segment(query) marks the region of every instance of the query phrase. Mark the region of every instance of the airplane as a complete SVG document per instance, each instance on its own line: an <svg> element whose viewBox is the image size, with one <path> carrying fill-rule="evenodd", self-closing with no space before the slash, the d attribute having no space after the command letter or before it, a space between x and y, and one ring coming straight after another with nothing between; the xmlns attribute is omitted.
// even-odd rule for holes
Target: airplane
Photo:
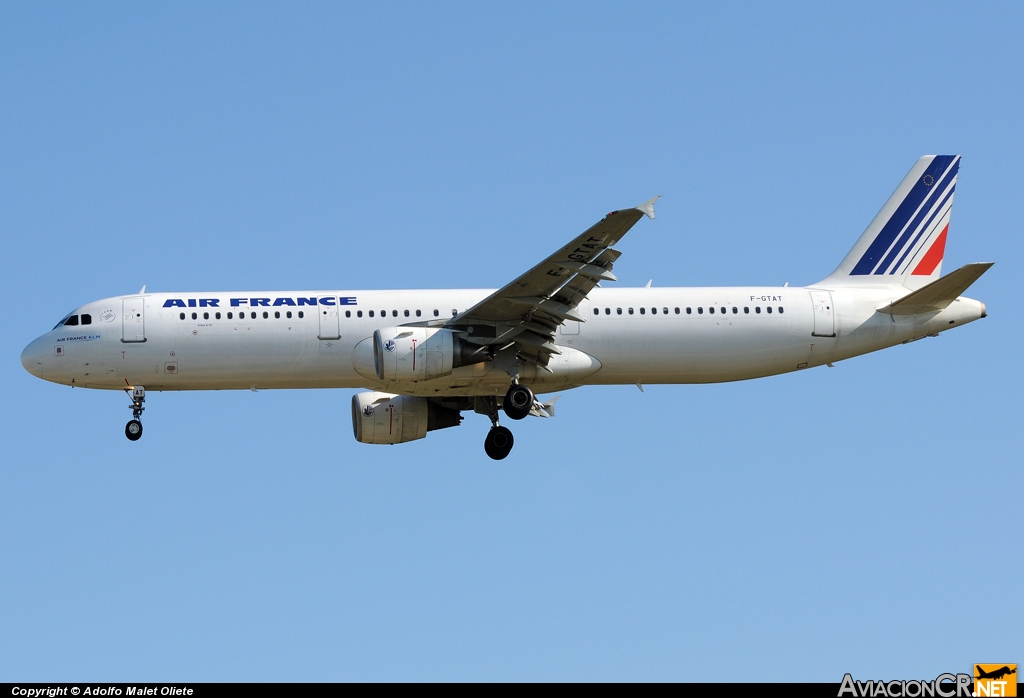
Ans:
<svg viewBox="0 0 1024 698"><path fill-rule="evenodd" d="M653 219L656 197L634 208L614 211L537 265L500 289L266 291L182 293L139 293L90 302L65 315L53 329L31 342L20 355L24 368L34 376L63 385L129 392L132 416L124 431L132 442L141 436L147 391L330 388L362 389L351 401L354 439L365 444L396 444L424 438L430 431L459 426L466 411L486 415L492 422L483 446L491 459L503 460L513 448L513 434L498 418L553 417L554 401L538 397L581 386L710 383L744 380L808 369L925 338L987 316L985 304L960 295L993 264L971 263L943 277L941 272L960 155L930 155L920 157L835 271L820 282L802 287L615 288L612 270L621 253L614 247L643 216Z"/></svg>
<svg viewBox="0 0 1024 698"><path fill-rule="evenodd" d="M979 665L976 665L976 679L989 679L998 680L1008 675L1016 673L1016 668L1011 669L1010 667L1005 665L998 669L988 672L981 669Z"/></svg>

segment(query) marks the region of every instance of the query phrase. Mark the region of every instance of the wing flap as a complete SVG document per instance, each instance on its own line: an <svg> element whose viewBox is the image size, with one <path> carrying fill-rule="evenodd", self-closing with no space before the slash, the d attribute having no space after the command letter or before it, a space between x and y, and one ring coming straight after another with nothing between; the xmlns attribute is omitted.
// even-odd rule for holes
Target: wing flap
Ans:
<svg viewBox="0 0 1024 698"><path fill-rule="evenodd" d="M555 344L557 327L567 321L586 322L585 318L576 309L599 282L617 280L611 269L621 253L611 248L645 215L653 218L656 197L635 208L611 212L600 221L539 264L466 311L447 321L445 325L464 333L466 341L492 347L499 351L514 343L519 360L546 368L550 356L560 353Z"/></svg>

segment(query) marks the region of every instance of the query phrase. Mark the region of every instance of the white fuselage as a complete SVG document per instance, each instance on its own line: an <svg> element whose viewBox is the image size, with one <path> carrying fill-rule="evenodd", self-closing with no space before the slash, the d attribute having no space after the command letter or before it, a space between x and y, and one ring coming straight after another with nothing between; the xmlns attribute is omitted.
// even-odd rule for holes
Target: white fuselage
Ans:
<svg viewBox="0 0 1024 698"><path fill-rule="evenodd" d="M409 290L405 291L351 291L146 294L105 299L79 308L74 314L90 316L90 325L60 326L29 344L21 359L32 374L57 383L107 390L142 384L149 390L190 390L306 388L363 388L419 396L504 395L510 378L488 361L455 369L450 375L420 382L383 382L374 375L368 339L378 328L450 318L491 294L491 290ZM519 378L540 393L593 384L713 383L762 377L825 364L927 336L985 316L982 303L962 297L940 312L909 316L890 315L875 311L895 297L893 289L770 287L595 289L578 308L586 323L568 321L559 328L556 343L563 350L546 370L524 365Z"/></svg>

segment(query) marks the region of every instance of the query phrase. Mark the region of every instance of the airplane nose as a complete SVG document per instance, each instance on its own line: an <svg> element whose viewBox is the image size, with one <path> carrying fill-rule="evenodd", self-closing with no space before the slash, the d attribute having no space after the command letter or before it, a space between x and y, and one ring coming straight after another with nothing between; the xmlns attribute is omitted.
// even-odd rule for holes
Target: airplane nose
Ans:
<svg viewBox="0 0 1024 698"><path fill-rule="evenodd" d="M42 342L42 338L38 338L25 347L21 355L21 362L26 371L37 377L42 377L43 365Z"/></svg>
<svg viewBox="0 0 1024 698"><path fill-rule="evenodd" d="M981 316L979 317L983 318L987 317L987 311L985 303L981 302Z"/></svg>

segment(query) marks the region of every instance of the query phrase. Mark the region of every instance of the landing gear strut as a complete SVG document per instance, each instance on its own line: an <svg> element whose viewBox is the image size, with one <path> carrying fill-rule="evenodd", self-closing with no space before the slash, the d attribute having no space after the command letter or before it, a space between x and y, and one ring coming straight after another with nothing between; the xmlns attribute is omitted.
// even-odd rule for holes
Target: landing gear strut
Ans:
<svg viewBox="0 0 1024 698"><path fill-rule="evenodd" d="M132 441L136 441L142 437L143 428L140 419L144 410L145 394L145 388L142 386L134 386L133 388L124 390L132 397L132 403L129 407L132 409L133 419L127 423L125 430L125 434L128 439Z"/></svg>

